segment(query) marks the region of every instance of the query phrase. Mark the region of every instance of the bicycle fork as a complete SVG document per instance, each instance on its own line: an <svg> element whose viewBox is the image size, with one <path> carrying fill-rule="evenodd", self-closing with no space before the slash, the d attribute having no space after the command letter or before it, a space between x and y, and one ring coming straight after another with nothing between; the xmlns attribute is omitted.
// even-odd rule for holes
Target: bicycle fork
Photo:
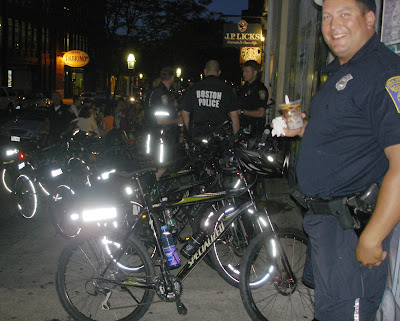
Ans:
<svg viewBox="0 0 400 321"><path fill-rule="evenodd" d="M284 286L286 285L285 281L288 281L288 288L291 288L289 293L286 292L282 293L288 295L293 293L296 288L297 280L295 275L292 270L291 266L284 250L279 239L277 232L267 212L267 208L264 208L268 224L272 232L272 237L270 241L271 243L270 249L270 253L271 259L275 267L279 273L278 279L276 280L277 286L281 285L281 282L284 282ZM282 274L284 271L285 275Z"/></svg>

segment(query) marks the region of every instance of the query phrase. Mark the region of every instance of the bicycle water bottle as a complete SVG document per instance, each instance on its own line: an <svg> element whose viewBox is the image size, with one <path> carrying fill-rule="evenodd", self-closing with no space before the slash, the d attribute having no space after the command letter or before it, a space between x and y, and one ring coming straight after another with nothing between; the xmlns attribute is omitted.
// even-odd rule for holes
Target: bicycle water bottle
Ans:
<svg viewBox="0 0 400 321"><path fill-rule="evenodd" d="M165 255L166 255L168 262L170 268L172 269L176 268L180 266L180 260L174 243L173 238L166 225L165 225L161 227L161 239Z"/></svg>
<svg viewBox="0 0 400 321"><path fill-rule="evenodd" d="M185 258L190 259L192 256L198 249L207 236L207 234L204 230L200 229L199 231L193 234L193 235L187 243L181 250L180 252Z"/></svg>

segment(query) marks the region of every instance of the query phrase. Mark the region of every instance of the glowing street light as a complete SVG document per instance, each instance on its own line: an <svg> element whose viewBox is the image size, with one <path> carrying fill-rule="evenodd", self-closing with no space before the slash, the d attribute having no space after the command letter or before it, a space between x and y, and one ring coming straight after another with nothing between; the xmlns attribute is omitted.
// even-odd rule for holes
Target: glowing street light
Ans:
<svg viewBox="0 0 400 321"><path fill-rule="evenodd" d="M129 54L127 59L128 69L132 70L133 68L134 70L134 65L136 61L134 54L130 53L132 54Z"/></svg>
<svg viewBox="0 0 400 321"><path fill-rule="evenodd" d="M128 70L132 71L130 72L132 73L133 68L134 70L134 65L136 61L134 54L132 54L132 53L128 55L127 62ZM131 75L129 75L127 81L127 96L129 96L133 89L131 88L132 84L131 77L132 79Z"/></svg>
<svg viewBox="0 0 400 321"><path fill-rule="evenodd" d="M176 71L176 75L179 79L181 76L182 72L181 68L177 68Z"/></svg>
<svg viewBox="0 0 400 321"><path fill-rule="evenodd" d="M139 75L139 79L143 79L143 74L141 72Z"/></svg>

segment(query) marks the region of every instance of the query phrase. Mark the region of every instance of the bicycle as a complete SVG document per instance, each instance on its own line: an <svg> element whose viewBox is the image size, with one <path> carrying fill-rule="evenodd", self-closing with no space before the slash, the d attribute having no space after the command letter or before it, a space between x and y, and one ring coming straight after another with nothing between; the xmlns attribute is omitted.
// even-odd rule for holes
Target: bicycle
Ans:
<svg viewBox="0 0 400 321"><path fill-rule="evenodd" d="M143 193L142 178L147 174L154 173L155 169L147 169L118 174L128 177L132 177L136 183L136 190L143 200L142 210L132 221L129 231L124 235L118 235L105 226L118 226L118 208L114 205L101 204L101 208L83 209L75 215L83 219L95 222L102 227L101 232L95 232L88 238L67 246L61 254L56 275L56 287L58 296L64 308L70 316L77 320L108 320L112 318L118 320L138 320L146 313L156 294L162 302L176 302L178 313L186 314L188 309L181 303L182 283L210 250L227 232L245 212L257 217L257 222L263 231L275 231L266 209L261 213L256 211L255 203L253 198L239 205L229 201L216 212L212 212L207 216L210 229L206 237L200 244L197 250L176 275L171 273L160 240L160 230L157 226L158 216L157 209L164 207L162 203L154 204L147 200ZM239 196L246 192L251 193L252 184L248 184L242 173L241 178L245 185L240 188L210 195L202 195L203 201L215 201L219 199L229 199L230 195ZM157 255L150 259L149 248L140 241L140 223L147 218L154 239ZM277 237L275 250L283 264L280 272L294 277L290 264ZM237 158L243 162L250 160L239 153ZM154 272L157 266L160 273Z"/></svg>

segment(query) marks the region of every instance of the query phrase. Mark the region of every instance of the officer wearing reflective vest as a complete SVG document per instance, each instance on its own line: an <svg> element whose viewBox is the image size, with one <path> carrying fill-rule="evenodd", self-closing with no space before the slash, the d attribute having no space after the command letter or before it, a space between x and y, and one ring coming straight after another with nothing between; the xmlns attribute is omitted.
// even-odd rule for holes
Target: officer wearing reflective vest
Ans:
<svg viewBox="0 0 400 321"><path fill-rule="evenodd" d="M149 105L145 112L145 118L144 122L145 132L144 136L145 144L145 153L152 155L155 162L161 164L165 164L171 157L174 153L174 150L179 141L179 136L180 130L177 124L182 123L182 119L178 114L176 108L176 102L170 89L175 80L173 68L166 67L161 70L160 75L161 81L152 91L149 98Z"/></svg>
<svg viewBox="0 0 400 321"><path fill-rule="evenodd" d="M259 64L253 60L248 60L243 65L243 78L245 83L239 90L238 96L240 103L240 108L238 112L240 116L240 123L245 132L253 136L261 135L263 133L265 126L265 110L268 104L268 91L262 82L258 79L258 75L260 68Z"/></svg>
<svg viewBox="0 0 400 321"><path fill-rule="evenodd" d="M303 283L315 288L315 319L320 321L373 320L382 298L388 270L387 250L392 230L400 219L400 58L381 43L374 29L376 5L374 0L315 0L322 8L322 33L325 41L336 58L327 67L328 79L312 99L309 118L300 129L284 129L286 136L302 136L298 158L297 169L298 185L304 197L303 202L308 209L303 222L304 228L309 237L307 261L303 277ZM381 184L377 200L366 227L362 230L355 224L346 225L343 217L349 213L348 200L365 193L371 184Z"/></svg>

